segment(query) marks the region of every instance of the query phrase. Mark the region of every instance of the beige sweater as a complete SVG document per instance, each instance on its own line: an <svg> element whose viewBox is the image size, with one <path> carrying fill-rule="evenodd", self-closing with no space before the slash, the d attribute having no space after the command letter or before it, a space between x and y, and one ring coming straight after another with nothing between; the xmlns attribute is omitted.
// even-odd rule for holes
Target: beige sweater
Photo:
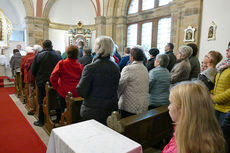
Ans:
<svg viewBox="0 0 230 153"><path fill-rule="evenodd" d="M131 113L138 114L148 110L148 101L149 81L149 77L147 69L143 64L144 63L140 62L134 61L133 63L123 68L122 72L121 73L121 77L119 83L118 92L119 98L119 102L118 104L120 109Z"/></svg>

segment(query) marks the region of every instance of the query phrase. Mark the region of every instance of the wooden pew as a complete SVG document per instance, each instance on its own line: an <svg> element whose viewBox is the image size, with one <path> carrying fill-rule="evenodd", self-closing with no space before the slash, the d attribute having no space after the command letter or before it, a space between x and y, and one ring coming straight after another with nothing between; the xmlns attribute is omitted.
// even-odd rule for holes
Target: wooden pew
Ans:
<svg viewBox="0 0 230 153"><path fill-rule="evenodd" d="M25 102L24 99L25 101L24 88L24 78L22 74L23 73L20 73L19 82L19 93L21 102L24 103Z"/></svg>
<svg viewBox="0 0 230 153"><path fill-rule="evenodd" d="M141 144L144 150L145 149L146 149L157 143L170 137L172 130L172 122L169 115L168 110L168 106L163 106L156 108L140 114L131 116L124 118L120 119L120 116L118 112L113 112L107 119L107 125L111 128L120 133Z"/></svg>
<svg viewBox="0 0 230 153"><path fill-rule="evenodd" d="M81 97L73 97L71 92L67 92L69 93L67 94L65 99L66 103L66 111L62 113L60 124L62 126L67 125L81 121L80 112L80 107L81 109L82 101L85 100Z"/></svg>
<svg viewBox="0 0 230 153"><path fill-rule="evenodd" d="M51 110L56 110L60 108L60 107L57 100L57 93L50 84L48 81L46 84L45 90L46 88L46 95L43 101L43 109L45 120L45 128L47 132L48 133L52 132L51 131L55 126L55 125L51 119L51 113L50 115Z"/></svg>

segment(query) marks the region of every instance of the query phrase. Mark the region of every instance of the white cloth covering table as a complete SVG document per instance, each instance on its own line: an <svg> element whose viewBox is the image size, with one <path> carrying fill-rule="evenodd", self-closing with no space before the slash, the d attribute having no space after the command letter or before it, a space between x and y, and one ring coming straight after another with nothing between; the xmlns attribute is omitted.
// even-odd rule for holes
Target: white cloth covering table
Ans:
<svg viewBox="0 0 230 153"><path fill-rule="evenodd" d="M113 130L94 120L90 120L82 122L62 127L53 129L50 136L48 145L46 153L142 153L142 146L134 141L120 134Z"/></svg>

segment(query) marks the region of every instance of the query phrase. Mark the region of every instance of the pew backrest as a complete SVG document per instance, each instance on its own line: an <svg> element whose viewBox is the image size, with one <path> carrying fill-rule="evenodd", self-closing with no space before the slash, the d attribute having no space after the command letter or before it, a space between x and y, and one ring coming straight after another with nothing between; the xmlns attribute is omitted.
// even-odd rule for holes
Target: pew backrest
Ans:
<svg viewBox="0 0 230 153"><path fill-rule="evenodd" d="M51 110L55 110L60 109L60 107L57 100L57 93L50 84L51 83L47 82L45 88L46 92L46 96L45 97L43 100L43 110L45 118L45 124L44 124L48 134L49 132L50 134L51 130L55 127L55 125L51 119Z"/></svg>
<svg viewBox="0 0 230 153"><path fill-rule="evenodd" d="M131 116L124 118L120 119L120 116L118 112L113 112L111 116L108 117L107 121L107 125L111 128L120 133L126 136L139 143L143 146L144 149L150 147L155 144L169 137L171 133L172 129L172 122L169 115L168 110L168 106L163 106L156 108L140 114Z"/></svg>
<svg viewBox="0 0 230 153"><path fill-rule="evenodd" d="M81 97L73 97L71 92L68 92L65 99L66 103L66 110L63 114L62 112L61 123L60 121L61 126L67 125L81 121L80 110L82 103L83 100L85 100Z"/></svg>

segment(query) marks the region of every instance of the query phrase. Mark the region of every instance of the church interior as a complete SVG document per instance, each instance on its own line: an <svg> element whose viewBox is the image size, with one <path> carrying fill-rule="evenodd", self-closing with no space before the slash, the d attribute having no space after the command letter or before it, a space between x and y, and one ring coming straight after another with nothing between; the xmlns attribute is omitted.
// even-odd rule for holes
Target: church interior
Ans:
<svg viewBox="0 0 230 153"><path fill-rule="evenodd" d="M112 153L124 152L135 153L211 153L230 153L230 141L230 50L229 27L230 21L226 18L230 13L230 0L83 0L0 0L0 116L0 153L57 153L61 152L70 153L97 153L101 152ZM190 62L193 55L198 67L197 73L194 77L190 75L194 65ZM210 111L210 120L203 122L204 117L194 117L199 116L204 116ZM84 63L82 57L90 55L90 62ZM172 62L169 51L174 57L174 63L171 68L166 67ZM195 101L204 101L208 104L195 104ZM205 128L192 134L196 129ZM180 74L174 78L179 79L174 82L173 76ZM16 67L19 57L21 62ZM194 137L199 137L196 143ZM121 62L124 57L125 64ZM190 116L189 112L196 115ZM168 100L162 100L162 96ZM200 132L205 136L199 136ZM209 147L216 143L215 147ZM186 136L189 140L185 141ZM165 102L160 104L161 100ZM216 128L207 128L211 126ZM191 104L183 104L187 102Z"/></svg>

